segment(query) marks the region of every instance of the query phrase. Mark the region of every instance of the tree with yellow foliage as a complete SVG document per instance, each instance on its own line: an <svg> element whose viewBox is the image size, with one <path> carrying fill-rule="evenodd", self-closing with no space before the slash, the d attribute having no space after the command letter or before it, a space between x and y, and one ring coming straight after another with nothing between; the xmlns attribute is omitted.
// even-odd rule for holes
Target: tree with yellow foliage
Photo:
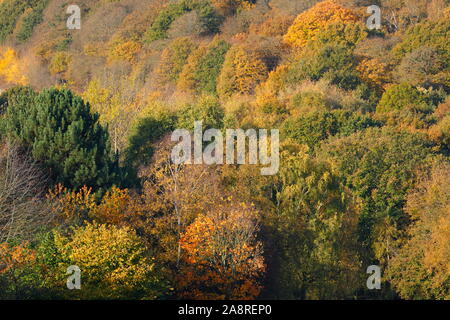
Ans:
<svg viewBox="0 0 450 320"><path fill-rule="evenodd" d="M52 74L54 75L61 74L65 73L68 69L71 59L69 54L65 52L58 52L54 54L50 63L49 69Z"/></svg>
<svg viewBox="0 0 450 320"><path fill-rule="evenodd" d="M351 24L357 22L359 19L358 15L353 11L345 8L336 3L334 0L329 0L318 3L310 9L298 15L294 22L288 30L284 37L284 41L288 44L294 47L304 47L308 41L316 39L317 34L322 30L329 25L337 23L349 23Z"/></svg>
<svg viewBox="0 0 450 320"><path fill-rule="evenodd" d="M126 144L128 133L130 129L130 123L137 112L136 108L136 103L133 88L133 84L125 78L110 81L106 83L95 76L89 83L82 96L85 100L89 102L95 112L99 113L101 123L108 126L109 133L112 141L112 145L115 152L122 150Z"/></svg>
<svg viewBox="0 0 450 320"><path fill-rule="evenodd" d="M111 225L101 225L88 223L84 227L80 227L73 230L73 234L66 236L56 232L55 237L56 248L61 255L61 268L76 264L82 271L82 290L74 290L73 295L80 298L97 299L137 298L154 299L164 293L162 282L156 276L155 264L152 258L147 255L145 247L140 239L133 230L128 227L118 227Z"/></svg>
<svg viewBox="0 0 450 320"><path fill-rule="evenodd" d="M27 84L27 79L23 72L23 68L17 55L14 49L10 48L4 49L2 50L0 47L0 78L4 78L6 82L10 83L23 85Z"/></svg>
<svg viewBox="0 0 450 320"><path fill-rule="evenodd" d="M63 227L68 226L79 226L83 225L87 222L93 222L104 224L110 224L119 227L130 227L140 234L145 243L147 237L152 231L153 224L151 220L153 217L148 206L143 205L140 197L133 196L131 192L127 189L121 189L114 187L103 195L101 201L97 201L96 195L92 193L92 189L84 187L77 191L69 191L61 185L57 185L54 189L50 190L47 196L51 204L52 214L54 215L56 224Z"/></svg>

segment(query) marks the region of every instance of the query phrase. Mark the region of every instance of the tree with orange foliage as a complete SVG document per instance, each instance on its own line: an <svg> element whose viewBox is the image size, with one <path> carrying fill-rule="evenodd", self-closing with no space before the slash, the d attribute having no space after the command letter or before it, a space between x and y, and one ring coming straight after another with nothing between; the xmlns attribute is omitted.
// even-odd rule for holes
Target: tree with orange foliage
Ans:
<svg viewBox="0 0 450 320"><path fill-rule="evenodd" d="M332 0L328 0L319 3L310 9L298 15L294 22L288 30L284 37L284 41L288 44L294 47L304 47L308 41L316 39L317 34L326 27L332 24L339 23L349 23L351 24L356 22L360 19L355 12L341 6Z"/></svg>
<svg viewBox="0 0 450 320"><path fill-rule="evenodd" d="M0 243L0 298L9 299L13 299L20 298L22 294L25 294L24 290L26 291L29 284L33 282L33 274L35 274L34 264L36 260L36 252L28 248L28 243L26 242L13 246L7 243Z"/></svg>
<svg viewBox="0 0 450 320"><path fill-rule="evenodd" d="M258 296L262 287L259 282L265 271L264 259L262 253L262 244L256 240L258 225L256 221L256 213L254 208L243 203L236 205L231 204L232 199L230 198L218 205L215 210L204 215L200 215L186 230L181 239L181 245L184 251L183 260L183 266L177 280L179 293L183 298L194 299L253 299Z"/></svg>
<svg viewBox="0 0 450 320"><path fill-rule="evenodd" d="M248 9L252 7L256 1L257 0L211 0L211 4L221 13L226 15L230 15L236 13L237 10L241 8L244 9Z"/></svg>
<svg viewBox="0 0 450 320"><path fill-rule="evenodd" d="M416 188L407 197L406 211L414 222L409 230L409 235L390 262L387 274L395 289L403 299L450 299L450 169L450 165L447 163L436 166L428 177L419 182Z"/></svg>
<svg viewBox="0 0 450 320"><path fill-rule="evenodd" d="M127 189L121 189L114 187L109 191L108 191L102 199L101 203L93 208L90 213L90 216L101 223L104 223L118 225L123 225L126 219L130 212L129 208L131 200L131 195Z"/></svg>
<svg viewBox="0 0 450 320"><path fill-rule="evenodd" d="M96 205L95 200L95 196L92 192L92 189L85 186L78 191L71 191L59 184L49 191L47 198L52 202L52 211L54 212L56 220L61 224L74 225L81 225L85 220L89 218L90 211L94 209Z"/></svg>
<svg viewBox="0 0 450 320"><path fill-rule="evenodd" d="M234 46L227 52L222 70L217 82L217 92L222 98L231 96L234 94L251 94L256 86L266 78L268 72L267 67L256 52L247 49L240 45Z"/></svg>
<svg viewBox="0 0 450 320"><path fill-rule="evenodd" d="M356 69L359 73L361 79L365 82L371 87L378 91L379 93L383 92L386 87L392 80L391 70L389 70L389 66L378 59L374 58L373 59L367 58L363 58L360 62L356 67Z"/></svg>
<svg viewBox="0 0 450 320"><path fill-rule="evenodd" d="M183 68L186 63L189 56L196 46L189 37L179 38L172 41L170 45L162 51L161 55L161 59L159 64L155 71L158 79L158 82L163 85L173 81L173 82L177 80Z"/></svg>
<svg viewBox="0 0 450 320"><path fill-rule="evenodd" d="M174 164L171 160L171 151L174 143L170 142L170 136L162 139L155 147L156 151L152 163L141 170L140 175L143 182L142 196L136 200L134 204L137 215L147 221L144 229L158 247L160 252L159 258L165 261L175 269L179 266L181 258L181 245L179 241L187 226L193 222L199 213L207 211L215 206L216 199L221 197L219 187L220 183L218 175L213 166L188 164Z"/></svg>
<svg viewBox="0 0 450 320"><path fill-rule="evenodd" d="M126 61L130 63L135 63L137 55L141 49L141 44L138 42L133 40L120 38L114 38L109 45L110 49L108 53L108 62L111 63L117 61Z"/></svg>

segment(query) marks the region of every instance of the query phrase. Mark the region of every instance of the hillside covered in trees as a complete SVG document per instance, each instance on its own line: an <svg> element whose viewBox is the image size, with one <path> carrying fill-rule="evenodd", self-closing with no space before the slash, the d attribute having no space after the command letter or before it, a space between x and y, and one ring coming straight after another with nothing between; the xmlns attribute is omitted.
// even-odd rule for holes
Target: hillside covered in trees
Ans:
<svg viewBox="0 0 450 320"><path fill-rule="evenodd" d="M450 1L442 0L79 0L0 0L0 299L443 299L450 300ZM176 164L171 159L171 132L182 127L189 130L201 119L204 129L278 129L280 134L280 167L276 175L260 175L260 164ZM382 272L381 289L368 288L366 268L376 265ZM81 271L81 289L69 290L66 285L71 265ZM69 28L67 7L73 3L80 8L80 28ZM370 28L368 6L381 7L381 27Z"/></svg>

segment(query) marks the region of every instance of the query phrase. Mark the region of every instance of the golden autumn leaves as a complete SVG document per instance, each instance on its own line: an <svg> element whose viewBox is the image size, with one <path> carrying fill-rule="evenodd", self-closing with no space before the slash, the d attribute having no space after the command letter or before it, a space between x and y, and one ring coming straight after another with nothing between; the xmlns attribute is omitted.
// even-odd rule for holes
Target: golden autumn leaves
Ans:
<svg viewBox="0 0 450 320"><path fill-rule="evenodd" d="M332 0L330 1L324 1L317 4L312 8L298 15L293 23L284 37L285 42L292 46L299 47L303 47L309 40L314 40L319 32L329 25L336 23L355 23L359 21L359 17L351 10L342 7Z"/></svg>
<svg viewBox="0 0 450 320"><path fill-rule="evenodd" d="M141 240L131 228L126 226L120 227L105 224L101 225L88 223L83 227L76 228L71 236L64 236L59 233L55 233L55 243L62 256L63 260L79 267L82 272L84 290L79 292L90 298L95 297L104 297L119 298L128 292L143 286L153 275L154 262L145 253L145 248ZM146 298L152 298L151 294Z"/></svg>
<svg viewBox="0 0 450 320"><path fill-rule="evenodd" d="M16 53L14 49L10 48L2 49L0 47L0 79L4 78L7 83L14 83L23 85L27 83L27 79L23 74L23 66Z"/></svg>

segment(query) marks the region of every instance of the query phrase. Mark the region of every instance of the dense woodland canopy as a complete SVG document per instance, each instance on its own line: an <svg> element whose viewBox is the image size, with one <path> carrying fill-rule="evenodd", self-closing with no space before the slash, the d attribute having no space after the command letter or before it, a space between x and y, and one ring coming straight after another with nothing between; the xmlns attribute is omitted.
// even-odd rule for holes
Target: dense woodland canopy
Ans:
<svg viewBox="0 0 450 320"><path fill-rule="evenodd" d="M450 299L450 2L446 0L100 0L76 0L81 9L81 30L67 29L66 0L0 0L0 299ZM280 171L274 176L262 176L256 165L210 165L174 164L170 159L170 133L177 128L192 129L195 120L203 120L203 128L276 128L280 130ZM366 268L371 265L379 265L382 271L382 290L368 290ZM366 25L368 5L381 6L382 29L369 30ZM75 264L82 272L82 290L68 290L66 269Z"/></svg>

